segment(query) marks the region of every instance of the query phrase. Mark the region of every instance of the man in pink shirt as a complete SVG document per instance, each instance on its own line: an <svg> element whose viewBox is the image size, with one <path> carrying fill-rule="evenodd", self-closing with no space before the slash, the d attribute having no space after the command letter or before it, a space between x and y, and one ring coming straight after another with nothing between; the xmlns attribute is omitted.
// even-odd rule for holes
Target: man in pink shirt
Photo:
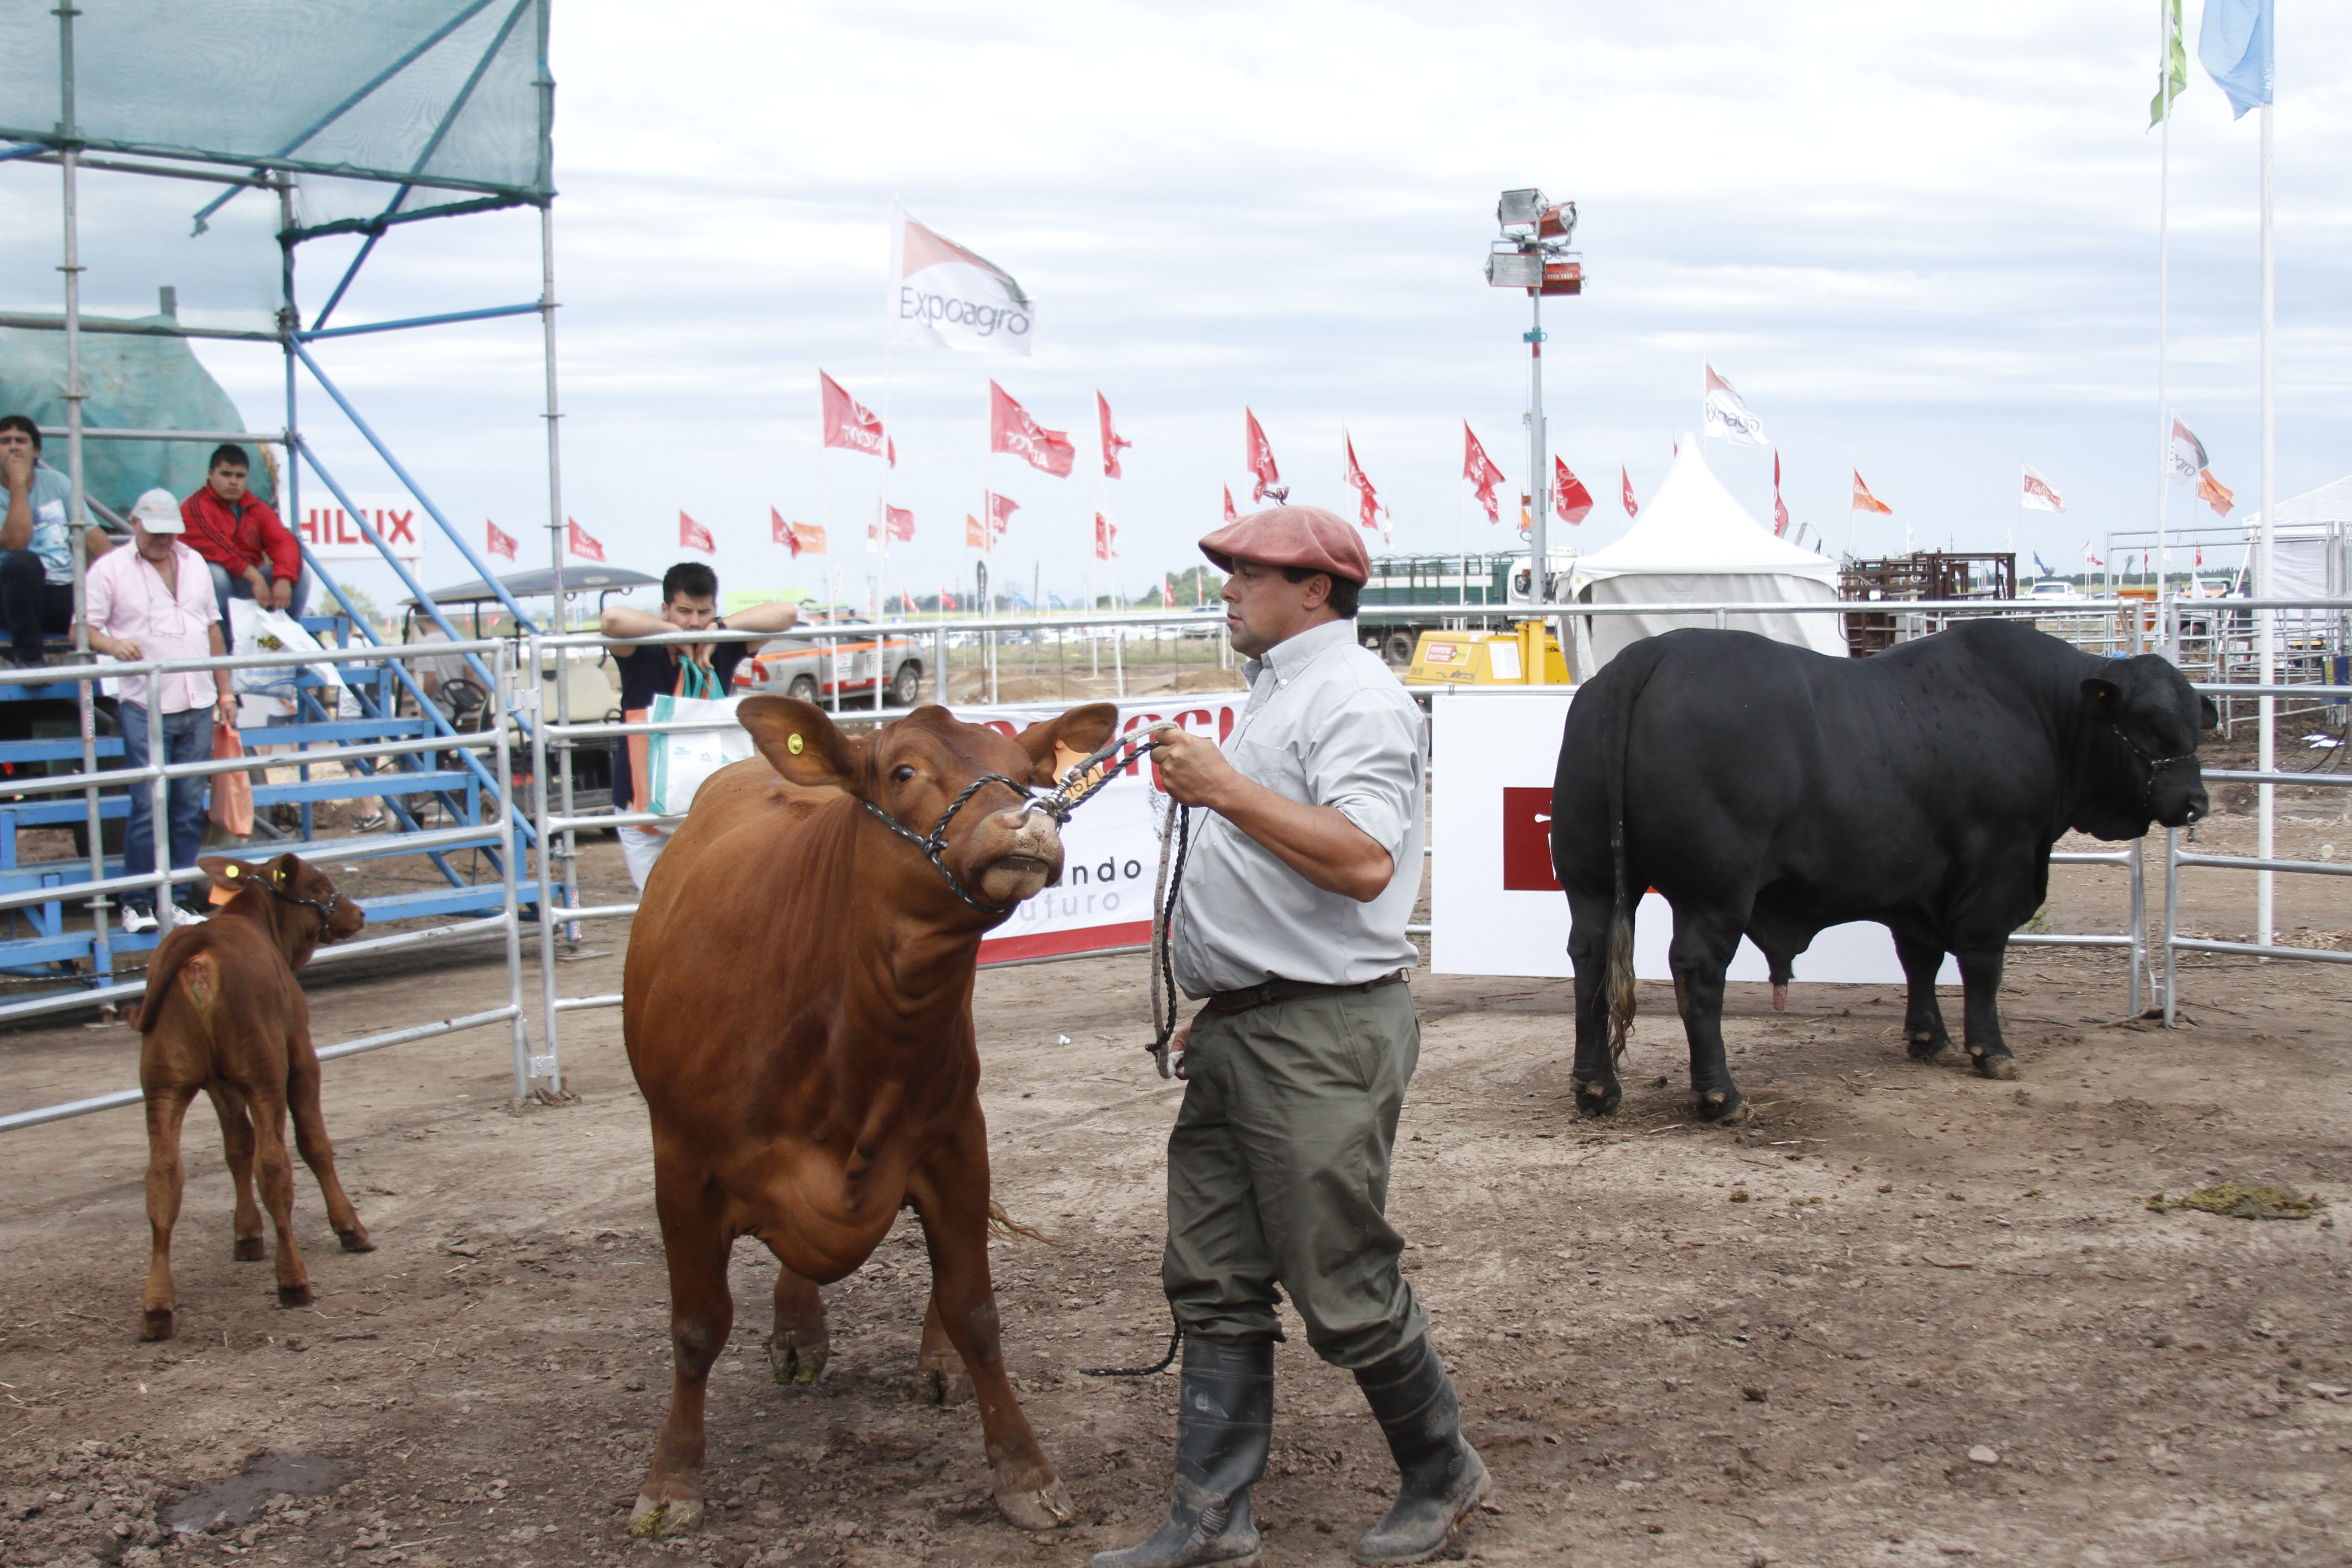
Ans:
<svg viewBox="0 0 2352 1568"><path fill-rule="evenodd" d="M131 514L134 549L111 552L88 566L85 598L89 646L98 652L125 661L194 659L225 653L212 578L203 559L178 538L184 527L179 505L168 491L158 489L141 496ZM162 716L164 765L209 758L213 721L236 723L236 709L230 671L222 670L120 678L117 708L127 768L149 765L149 703L154 703ZM204 834L206 782L198 776L170 780L167 799L169 865L194 869ZM126 876L139 876L154 870L153 824L147 789L134 789L124 837ZM158 922L145 894L132 893L122 902L121 921L127 933L153 931ZM201 921L204 915L167 899L175 921Z"/></svg>

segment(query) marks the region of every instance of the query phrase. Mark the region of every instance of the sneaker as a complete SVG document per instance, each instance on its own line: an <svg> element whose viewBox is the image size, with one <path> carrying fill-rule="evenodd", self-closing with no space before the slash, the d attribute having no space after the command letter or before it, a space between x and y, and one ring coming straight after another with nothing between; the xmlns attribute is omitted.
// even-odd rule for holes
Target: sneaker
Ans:
<svg viewBox="0 0 2352 1568"><path fill-rule="evenodd" d="M191 925L205 923L209 918L207 914L184 904L175 903L170 908L173 925Z"/></svg>
<svg viewBox="0 0 2352 1568"><path fill-rule="evenodd" d="M126 902L121 909L121 924L127 934L142 934L157 931L159 923L152 910L144 906Z"/></svg>

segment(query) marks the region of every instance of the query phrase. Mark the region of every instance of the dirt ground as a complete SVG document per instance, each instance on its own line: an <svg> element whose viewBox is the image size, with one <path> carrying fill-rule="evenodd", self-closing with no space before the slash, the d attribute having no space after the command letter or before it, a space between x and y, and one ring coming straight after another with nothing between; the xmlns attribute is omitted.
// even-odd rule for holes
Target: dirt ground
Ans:
<svg viewBox="0 0 2352 1568"><path fill-rule="evenodd" d="M1420 977L1424 1051L1401 1131L1392 1209L1496 1491L1465 1550L1483 1563L1804 1564L2341 1563L2352 1561L2352 1221L2347 1220L2352 969L2203 958L2184 971L2180 1031L2124 1018L2124 965L2113 953L2033 950L2012 963L2005 1011L2022 1076L2002 1084L1905 1059L1896 992L1800 984L1779 1016L1758 987L1736 987L1727 1029L1757 1121L1736 1131L1685 1119L1679 1030L1664 987L1644 985L1622 1114L1601 1124L1570 1114L1566 984ZM1060 1244L996 1247L998 1295L1019 1392L1076 1501L1078 1524L1043 1538L1004 1525L989 1502L975 1415L908 1397L928 1270L910 1223L829 1297L835 1359L813 1389L775 1386L760 1351L772 1266L751 1243L737 1250L737 1333L712 1380L709 1525L696 1538L648 1546L622 1533L667 1397L668 1350L646 1131L611 1011L566 1016L563 1051L575 1103L512 1106L504 1033L488 1029L330 1064L326 1108L346 1180L380 1249L338 1252L313 1185L298 1174L297 1215L319 1301L278 1310L267 1266L230 1260L227 1179L202 1107L189 1120L190 1184L176 1253L183 1337L134 1342L145 1251L141 1121L126 1110L11 1134L0 1217L0 1563L515 1564L1066 1564L1148 1531L1165 1503L1173 1379L1092 1380L1077 1368L1159 1359L1161 1141L1180 1094L1149 1069L1143 963L1129 956L985 973L976 1002L999 1197ZM1257 1494L1271 1564L1334 1564L1384 1505L1394 1474L1350 1380L1318 1363L1297 1329L1280 1355L1276 1458ZM505 982L491 949L317 973L310 988L321 1043L497 1002ZM0 1037L0 1106L24 1107L133 1082L135 1036L70 1021ZM2147 1205L2225 1177L2272 1182L2336 1204L2305 1222L2262 1223ZM2352 889L2317 879L2282 879L2280 924L2292 942L2352 946ZM2055 930L2116 930L2121 873L2062 867L2046 921ZM2251 879L2189 872L2190 910L2221 935L2251 929ZM603 925L559 976L566 994L617 991L625 930ZM2282 855L2352 851L2333 800L2282 825ZM625 887L609 841L587 855L591 901ZM2221 816L2199 831L2204 847L2251 848L2252 823Z"/></svg>

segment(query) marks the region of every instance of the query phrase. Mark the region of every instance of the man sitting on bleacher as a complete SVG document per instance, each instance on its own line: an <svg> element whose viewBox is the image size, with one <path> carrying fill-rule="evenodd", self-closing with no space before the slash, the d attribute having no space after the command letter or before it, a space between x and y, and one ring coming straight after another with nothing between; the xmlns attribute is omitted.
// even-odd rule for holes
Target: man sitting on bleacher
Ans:
<svg viewBox="0 0 2352 1568"><path fill-rule="evenodd" d="M225 639L234 647L229 607L231 598L247 598L265 607L302 615L310 584L302 573L299 543L271 506L248 491L249 461L243 447L233 443L218 446L210 458L206 483L179 503L189 544L207 563Z"/></svg>
<svg viewBox="0 0 2352 1568"><path fill-rule="evenodd" d="M44 635L63 637L69 632L73 609L73 570L68 514L72 489L68 476L39 462L42 441L36 422L20 413L0 416L0 479L5 479L7 497L5 522L0 522L0 616L5 616L15 663L30 668L44 663ZM94 563L112 547L104 531L93 525L87 532L88 561Z"/></svg>
<svg viewBox="0 0 2352 1568"><path fill-rule="evenodd" d="M89 643L100 654L126 661L198 658L225 653L212 580L202 559L179 538L184 528L179 506L168 491L157 488L142 496L131 511L133 549L115 552L89 568L84 585ZM236 702L228 669L119 679L118 712L126 768L143 768L150 763L148 703L161 708L164 765L198 761L211 756L213 722L236 723ZM194 868L204 836L206 792L203 777L172 779L166 795L170 867ZM148 788L132 788L124 839L125 875L136 876L154 870L152 816ZM158 922L144 892L123 899L121 922L128 933L153 931ZM172 909L175 922L202 921L204 915L181 905Z"/></svg>

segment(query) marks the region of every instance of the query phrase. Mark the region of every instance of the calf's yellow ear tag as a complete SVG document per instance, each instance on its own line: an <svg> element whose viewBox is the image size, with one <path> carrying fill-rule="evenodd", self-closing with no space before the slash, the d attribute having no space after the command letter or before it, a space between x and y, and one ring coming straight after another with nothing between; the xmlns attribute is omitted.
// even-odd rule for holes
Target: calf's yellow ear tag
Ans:
<svg viewBox="0 0 2352 1568"><path fill-rule="evenodd" d="M240 875L240 868L235 865L231 865L226 868L225 874L231 879L235 879Z"/></svg>
<svg viewBox="0 0 2352 1568"><path fill-rule="evenodd" d="M788 739L788 750L791 754L799 755L804 751L804 741L802 733L794 732Z"/></svg>

